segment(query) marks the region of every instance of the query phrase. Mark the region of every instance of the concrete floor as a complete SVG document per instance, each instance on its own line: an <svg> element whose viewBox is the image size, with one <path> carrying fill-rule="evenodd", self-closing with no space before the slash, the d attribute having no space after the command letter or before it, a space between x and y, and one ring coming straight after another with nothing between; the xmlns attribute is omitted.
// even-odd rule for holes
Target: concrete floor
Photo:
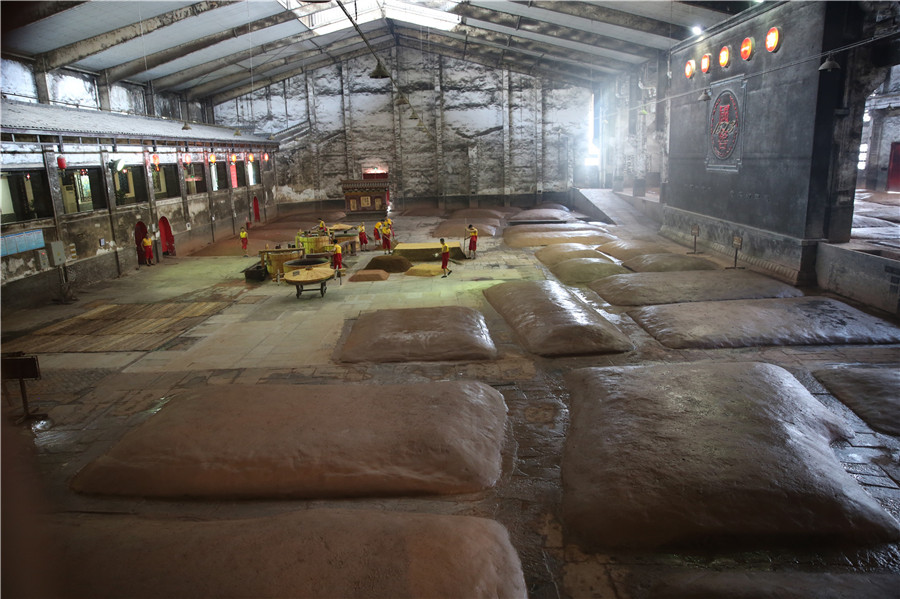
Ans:
<svg viewBox="0 0 900 599"><path fill-rule="evenodd" d="M563 373L578 367L706 360L759 360L785 367L829 407L846 416L858 433L854 441L834 448L846 468L893 515L900 519L900 439L875 433L824 389L808 372L823 365L868 364L891 368L900 366L900 345L793 346L711 350L672 350L661 345L617 307L610 306L584 288L578 291L630 337L638 349L624 354L549 359L527 354L515 343L510 329L485 300L481 290L500 281L553 278L530 249L510 250L497 238L480 238L478 259L454 265L451 278L426 278L394 274L385 282L350 283L347 278L381 252L373 251L343 258L349 274L340 282L330 280L325 298L313 292L296 299L294 287L276 282L246 283L240 271L254 261L241 256L238 239L224 240L202 252L208 256L164 258L159 265L130 272L119 279L79 290L77 303L2 312L3 342L106 303L156 303L192 295L229 301L227 308L183 333L161 349L148 352L40 353L41 380L27 383L32 408L49 414L49 421L3 431L35 446L38 471L47 496L47 509L54 512L123 513L193 519L260 517L316 506L351 505L388 510L485 516L505 524L520 557L531 597L644 597L648 586L665 573L682 568L706 570L848 572L870 571L900 573L900 547L895 545L851 550L821 548L743 552L590 555L567 543L558 516L560 500L560 458L568 424L568 398L562 382ZM336 501L155 501L80 496L67 489L68 480L88 462L105 452L125 433L152 415L174 388L239 383L390 383L464 378L482 381L501 391L508 402L510 419L503 477L493 489L465 496L367 499ZM481 310L501 354L497 361L464 363L338 364L333 357L351 323L362 312L387 307L467 306ZM588 197L617 223L617 236L654 238L657 225L610 192L594 191ZM429 233L441 218L399 216L394 221L400 242L436 241ZM17 385L9 385L2 411L7 418L20 411ZM659 242L680 253L687 250L659 237ZM706 256L726 267L730 257ZM250 234L251 243L263 233L255 227Z"/></svg>

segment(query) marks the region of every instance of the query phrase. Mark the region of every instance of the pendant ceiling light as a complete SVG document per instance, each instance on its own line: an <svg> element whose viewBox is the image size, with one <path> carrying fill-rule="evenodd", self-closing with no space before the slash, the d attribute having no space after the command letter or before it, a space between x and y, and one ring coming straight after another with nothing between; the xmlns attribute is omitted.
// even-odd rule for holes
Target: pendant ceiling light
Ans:
<svg viewBox="0 0 900 599"><path fill-rule="evenodd" d="M390 78L390 74L379 60L375 68L368 76L372 79L383 79Z"/></svg>
<svg viewBox="0 0 900 599"><path fill-rule="evenodd" d="M825 71L829 72L831 71L841 69L840 65L836 62L830 53L826 58L826 59L818 69L820 71Z"/></svg>

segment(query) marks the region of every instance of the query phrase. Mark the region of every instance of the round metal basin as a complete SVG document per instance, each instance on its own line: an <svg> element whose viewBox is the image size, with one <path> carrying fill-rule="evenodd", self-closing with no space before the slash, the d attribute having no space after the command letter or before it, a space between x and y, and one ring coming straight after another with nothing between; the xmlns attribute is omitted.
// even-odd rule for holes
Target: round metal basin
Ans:
<svg viewBox="0 0 900 599"><path fill-rule="evenodd" d="M314 266L322 264L329 264L331 260L327 257L312 257L308 256L303 258L291 260L284 263L284 271L286 272L290 270L301 268L309 266Z"/></svg>

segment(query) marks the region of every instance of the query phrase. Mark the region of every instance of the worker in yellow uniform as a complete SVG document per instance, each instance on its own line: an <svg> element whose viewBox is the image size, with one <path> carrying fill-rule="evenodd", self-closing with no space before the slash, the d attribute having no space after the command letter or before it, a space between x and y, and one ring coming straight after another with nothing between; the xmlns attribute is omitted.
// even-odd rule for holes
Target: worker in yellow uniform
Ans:
<svg viewBox="0 0 900 599"><path fill-rule="evenodd" d="M368 238L366 232L365 225L362 221L358 227L358 235L360 246L363 251L367 251Z"/></svg>
<svg viewBox="0 0 900 599"><path fill-rule="evenodd" d="M152 266L153 260L152 240L149 232L147 232L142 240L142 245L144 252L144 256L145 262L148 266Z"/></svg>
<svg viewBox="0 0 900 599"><path fill-rule="evenodd" d="M239 236L241 242L241 246L244 253L244 257L248 257L248 233L245 227L241 227Z"/></svg>
<svg viewBox="0 0 900 599"><path fill-rule="evenodd" d="M335 242L333 247L332 266L336 271L340 270L342 267L342 248L340 242Z"/></svg>
<svg viewBox="0 0 900 599"><path fill-rule="evenodd" d="M376 246L380 245L381 241L381 230L383 226L383 223L380 219L374 226L374 233L373 233L375 241Z"/></svg>
<svg viewBox="0 0 900 599"><path fill-rule="evenodd" d="M320 233L325 233L327 232L327 228L325 223L323 219L320 218L317 228Z"/></svg>
<svg viewBox="0 0 900 599"><path fill-rule="evenodd" d="M477 229L471 224L469 224L466 230L468 241L469 258L473 260L476 256L478 233Z"/></svg>
<svg viewBox="0 0 900 599"><path fill-rule="evenodd" d="M450 250L449 246L445 243L445 239L441 237L440 241L441 245L441 258L442 262L441 266L443 273L442 278L445 278L453 272L449 268L449 260Z"/></svg>

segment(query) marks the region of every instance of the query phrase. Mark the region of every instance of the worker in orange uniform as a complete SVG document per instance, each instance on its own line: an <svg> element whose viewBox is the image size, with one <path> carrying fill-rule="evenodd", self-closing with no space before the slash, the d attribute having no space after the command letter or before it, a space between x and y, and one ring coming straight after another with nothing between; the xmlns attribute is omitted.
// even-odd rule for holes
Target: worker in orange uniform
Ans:
<svg viewBox="0 0 900 599"><path fill-rule="evenodd" d="M441 266L443 273L442 278L445 278L453 272L448 268L449 262L450 248L445 242L444 238L440 238L441 248L441 256L442 262Z"/></svg>
<svg viewBox="0 0 900 599"><path fill-rule="evenodd" d="M152 240L149 231L145 233L145 235L142 241L142 245L144 252L145 261L148 266L152 266L153 260Z"/></svg>
<svg viewBox="0 0 900 599"><path fill-rule="evenodd" d="M342 267L342 248L340 243L335 242L333 247L332 266L336 271L340 270Z"/></svg>
<svg viewBox="0 0 900 599"><path fill-rule="evenodd" d="M468 242L469 258L473 260L476 256L478 233L477 229L471 224L469 224L466 231L468 238Z"/></svg>
<svg viewBox="0 0 900 599"><path fill-rule="evenodd" d="M367 251L368 238L366 233L365 224L361 222L358 228L358 234L360 246L362 250Z"/></svg>
<svg viewBox="0 0 900 599"><path fill-rule="evenodd" d="M241 246L244 253L244 257L248 257L248 233L245 227L241 226L239 237L241 242Z"/></svg>

